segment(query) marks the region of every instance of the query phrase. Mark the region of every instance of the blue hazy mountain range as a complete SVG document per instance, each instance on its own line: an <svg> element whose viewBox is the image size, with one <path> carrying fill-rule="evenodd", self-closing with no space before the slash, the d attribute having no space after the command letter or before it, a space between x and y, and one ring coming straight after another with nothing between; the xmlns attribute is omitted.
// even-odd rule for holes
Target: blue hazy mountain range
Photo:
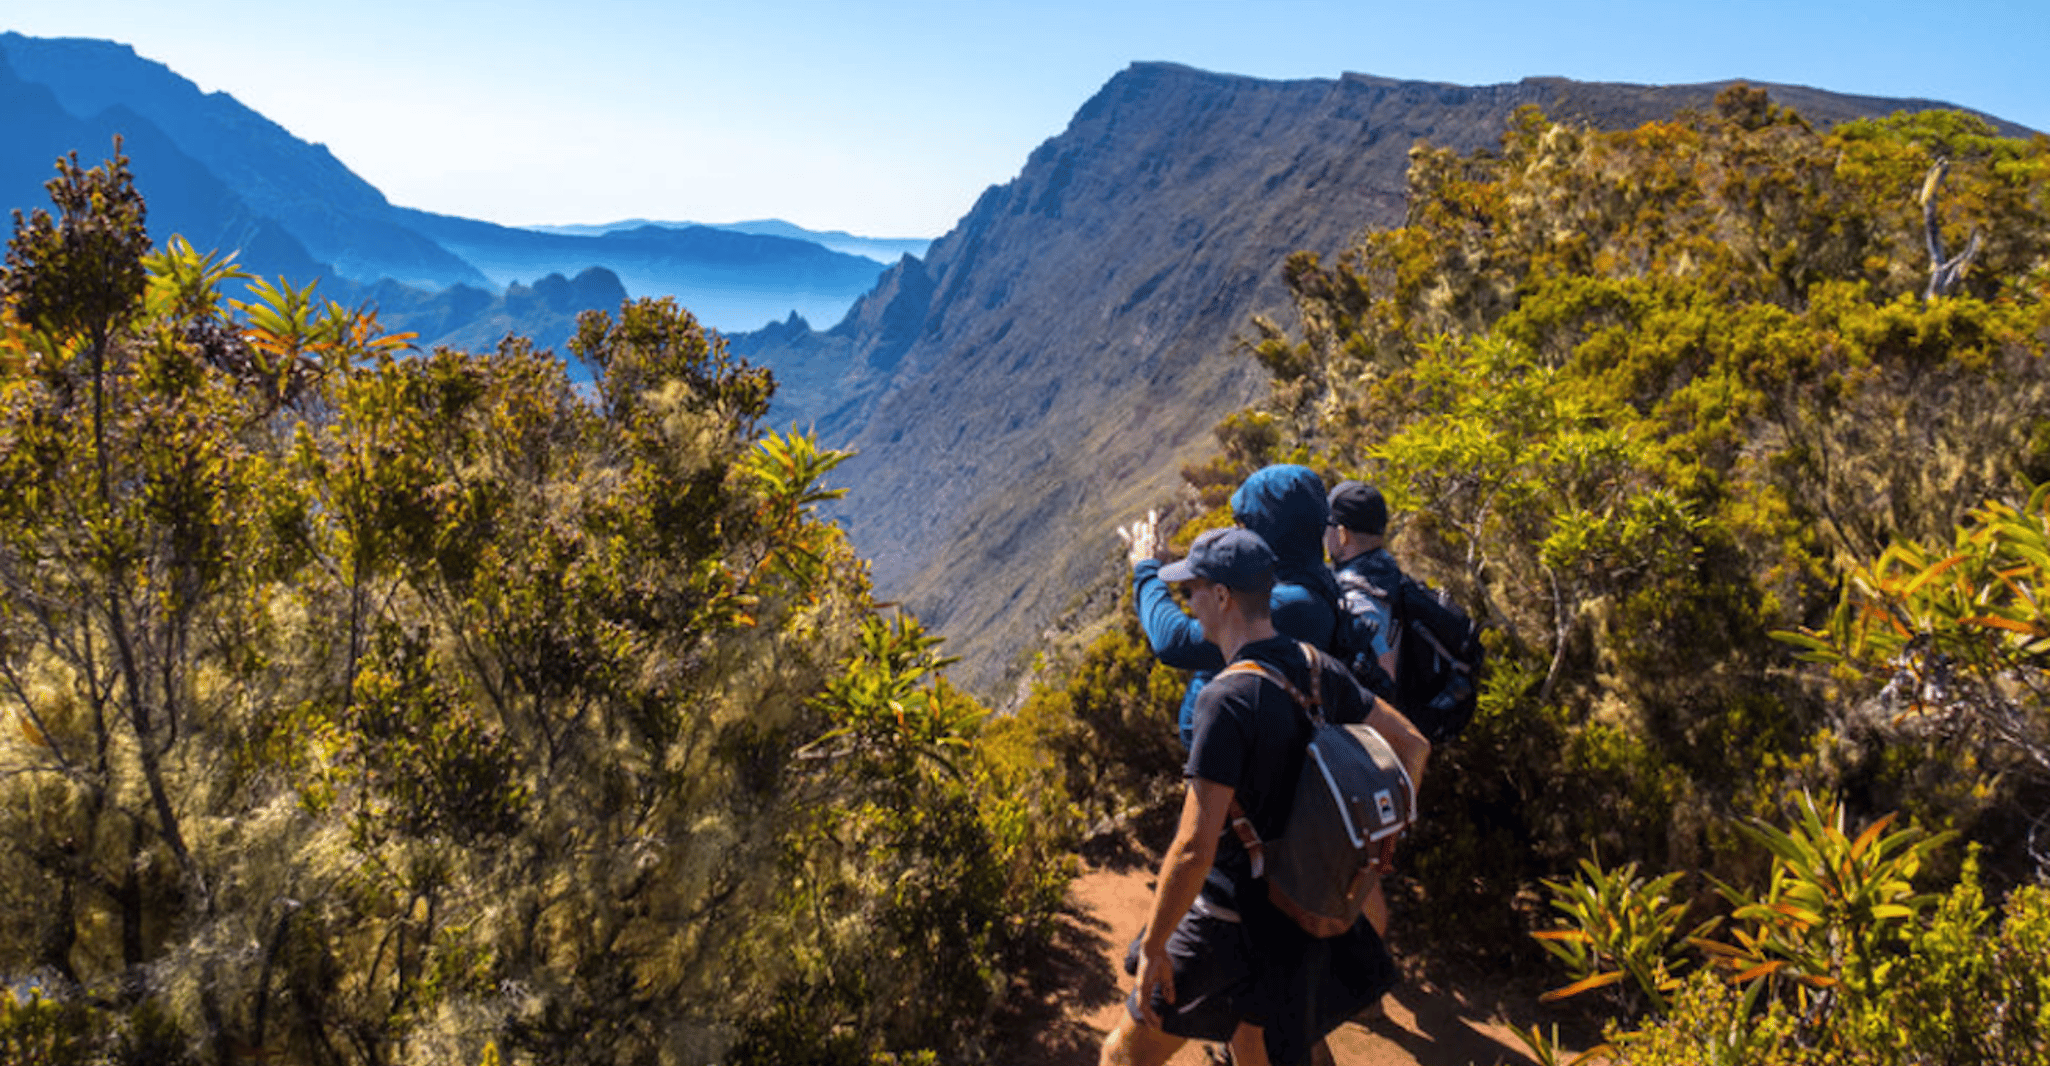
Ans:
<svg viewBox="0 0 2050 1066"><path fill-rule="evenodd" d="M679 227L648 225L593 234L549 233L398 207L396 216L481 272L491 284L502 285L589 265L601 265L614 272L631 295L674 295L707 324L726 330L753 328L795 312L811 322L836 322L858 296L872 288L884 265L869 257L832 250L807 240L695 225Z"/></svg>
<svg viewBox="0 0 2050 1066"><path fill-rule="evenodd" d="M725 330L748 329L797 313L810 322L836 322L855 298L872 287L882 267L872 253L890 241L857 253L834 249L783 222L728 228L687 225L601 226L590 232L542 232L397 207L320 145L307 143L223 92L204 93L190 80L118 43L86 39L46 39L0 33L0 210L43 208L55 158L71 152L89 166L108 156L118 135L148 206L151 233L158 241L179 233L203 250L234 251L246 270L302 282L318 278L336 298L360 297L376 286L387 323L419 330L425 343L473 336L476 320L518 322L503 300L516 282L537 291L550 275L580 294L618 288L631 295L674 295L709 325ZM559 325L532 331L537 341L556 344L563 335ZM593 268L616 279L613 286L583 275ZM864 239L832 233L837 244Z"/></svg>
<svg viewBox="0 0 2050 1066"><path fill-rule="evenodd" d="M813 231L779 219L750 220L730 223L706 223L687 221L662 221L633 219L601 224L530 225L525 228L539 232L581 236L594 236L651 226L674 229L703 226L743 233L784 237L808 241L838 252L867 257L885 264L893 264L904 256L923 257L933 241L922 238L883 238L862 236L840 231Z"/></svg>

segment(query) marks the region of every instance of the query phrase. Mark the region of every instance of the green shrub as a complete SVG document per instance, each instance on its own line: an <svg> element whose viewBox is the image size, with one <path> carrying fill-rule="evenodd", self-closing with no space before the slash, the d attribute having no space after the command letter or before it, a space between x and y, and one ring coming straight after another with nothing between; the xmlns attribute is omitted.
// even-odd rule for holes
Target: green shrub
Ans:
<svg viewBox="0 0 2050 1066"><path fill-rule="evenodd" d="M45 996L42 988L30 985L23 994L15 989L0 988L0 1060L12 1066L185 1066L198 1061L189 1051L187 1039L155 1003L145 1002L120 1011L86 1003L77 997L53 999Z"/></svg>
<svg viewBox="0 0 2050 1066"><path fill-rule="evenodd" d="M1589 862L1575 881L1551 886L1565 926L1537 934L1576 980L1553 997L1624 985L1637 987L1652 1014L1641 1019L1626 1009L1605 1034L1616 1061L1651 1066L1695 1062L1914 1064L2041 1066L2050 1060L2050 978L2040 965L2050 947L2050 891L2039 885L2017 888L1998 914L1984 903L1975 848L1947 893L1925 893L1913 886L1925 862L1947 839L1911 828L1888 832L1891 817L1878 820L1851 836L1842 809L1806 801L1785 830L1761 822L1746 828L1747 838L1773 858L1767 886L1756 893L1725 885L1727 935L1711 939L1706 924L1684 939L1676 935L1681 911L1666 896L1678 873L1644 881L1628 866L1609 872ZM1683 982L1672 977L1690 949L1708 964Z"/></svg>
<svg viewBox="0 0 2050 1066"><path fill-rule="evenodd" d="M1048 931L1070 873L1076 819L1061 788L1042 788L1032 741L988 757L979 746L988 711L944 682L937 644L912 618L881 616L863 563L817 505L839 494L822 481L847 454L762 428L774 382L668 299L583 314L570 350L593 371L583 388L554 355L512 338L491 353L405 353L410 339L288 282L252 282L247 301L224 300L233 265L177 242L149 256L140 200L121 159L89 171L67 162L52 187L63 221L40 212L17 227L0 283L0 920L0 972L54 974L66 998L10 1002L4 1019L20 1057L175 1062L179 1053L330 1063L503 1060L554 1064L720 1060L739 1042L791 1051L784 1059L849 1057L957 1055L984 1043L1020 957Z"/></svg>
<svg viewBox="0 0 2050 1066"><path fill-rule="evenodd" d="M1093 640L1057 681L1040 680L1017 712L993 727L1000 735L1029 739L1030 747L1052 758L1067 795L1091 821L1099 822L1146 810L1179 795L1183 758L1175 727L1186 676L1156 663L1125 598L1121 602L1121 620Z"/></svg>
<svg viewBox="0 0 2050 1066"><path fill-rule="evenodd" d="M1495 679L1471 728L1434 756L1419 828L1403 850L1404 929L1459 955L1502 963L1532 959L1518 902L1540 881L1560 878L1593 840L1605 861L1739 882L1763 867L1727 827L1804 787L1846 797L1858 811L1901 810L2025 854L2026 782L2048 745L2033 664L2014 675L1983 638L1955 648L1911 610L1897 634L1857 564L1896 540L1947 541L1967 502L2003 495L2037 458L2050 391L2050 294L2040 264L2050 257L2050 142L2004 139L1969 116L1935 113L1821 130L1748 87L1733 87L1711 108L1628 130L1598 131L1519 111L1496 150L1466 154L1422 145L1412 154L1405 225L1368 233L1333 260L1298 252L1283 268L1296 310L1292 328L1257 320L1252 352L1272 378L1265 400L1220 422L1221 456L1186 473L1207 504L1260 463L1285 458L1378 484L1392 505L1391 549L1405 569L1448 591L1488 628ZM1853 672L1803 669L1769 633L1823 624L1842 595L1858 600L1875 638ZM1975 230L2002 237L1950 293L1930 297L1925 204L1949 241ZM1990 612L1952 612L2039 650L2043 624L2015 597ZM1993 569L1973 564L1974 595L1994 592ZM1885 707L1870 698L1906 666ZM1917 571L1951 554L1933 546ZM1917 585L1926 599L1954 582Z"/></svg>

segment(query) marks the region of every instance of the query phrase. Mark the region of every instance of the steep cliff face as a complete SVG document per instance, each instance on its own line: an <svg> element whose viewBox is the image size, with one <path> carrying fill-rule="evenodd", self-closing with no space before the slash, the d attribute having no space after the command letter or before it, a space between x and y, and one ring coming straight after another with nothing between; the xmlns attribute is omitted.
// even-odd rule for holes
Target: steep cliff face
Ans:
<svg viewBox="0 0 2050 1066"><path fill-rule="evenodd" d="M950 637L964 681L990 695L1033 651L1037 635L1078 589L1102 578L1116 557L1114 524L1176 490L1181 465L1211 450L1211 426L1263 388L1256 364L1235 350L1254 314L1286 315L1281 263L1294 250L1336 253L1362 228L1401 221L1409 150L1419 139L1465 151L1495 144L1509 115L1524 103L1605 126L1631 125L1710 103L1721 85L1663 87L1594 85L1547 78L1480 88L1366 78L1281 82L1217 75L1165 64L1138 64L1118 74L1006 184L991 188L922 261L905 259L831 331L805 334L785 328L733 338L736 349L774 367L788 386L778 419L816 424L828 441L861 452L841 469L852 492L838 512L887 595L904 601ZM1822 123L1914 106L1913 102L1848 98L1797 88L1773 88L1776 97Z"/></svg>

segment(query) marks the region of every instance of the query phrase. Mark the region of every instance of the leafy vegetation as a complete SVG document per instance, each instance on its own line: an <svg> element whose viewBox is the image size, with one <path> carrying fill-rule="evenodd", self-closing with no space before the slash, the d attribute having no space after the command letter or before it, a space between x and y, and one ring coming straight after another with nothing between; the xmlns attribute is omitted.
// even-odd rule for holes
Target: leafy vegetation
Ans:
<svg viewBox="0 0 2050 1066"><path fill-rule="evenodd" d="M1290 460L1379 484L1397 514L1393 549L1406 568L1454 592L1487 626L1494 668L1469 731L1437 754L1396 894L1404 942L1495 965L1566 964L1565 993L1597 992L1620 1017L1613 1050L1626 1061L2041 1061L2040 992L2005 954L2039 937L2045 796L2044 577L2050 395L2050 140L2005 140L1971 117L1931 112L1819 129L1741 85L1707 111L1606 134L1519 112L1495 152L1412 151L1407 223L1371 233L1330 263L1304 252L1286 264L1297 322L1259 321L1247 349L1272 375L1270 397L1218 425L1219 457L1184 474L1207 508L1187 529L1214 522L1219 495L1262 464ZM1107 692L1085 664L1067 683L1097 705L1135 705L1155 681L1136 670ZM1567 924L1552 926L1530 900L1547 883ZM1087 663L1131 655L1131 638L1111 636ZM1972 859L1943 844L1958 835L1976 843ZM1835 805L1789 803L1804 794L1841 797ZM1541 1061L1563 1057L1531 1031Z"/></svg>
<svg viewBox="0 0 2050 1066"><path fill-rule="evenodd" d="M98 170L62 163L48 214L19 221L0 285L0 905L0 1045L27 1061L955 1061L985 1057L1019 967L1050 934L1082 824L1116 822L1174 793L1179 676L1155 664L1128 618L1105 625L1000 719L946 681L938 637L873 601L864 564L816 510L842 453L761 427L775 383L666 301L584 316L571 346L592 384L528 343L414 355L372 315L143 233L143 207L119 158ZM1562 998L1605 997L1612 1054L1629 1062L2045 1062L2050 855L2041 827L2050 781L2043 574L2049 558L2050 426L2050 142L2002 140L1971 118L1937 113L1818 129L1742 87L1705 113L1603 134L1520 113L1496 153L1414 152L1408 224L1369 234L1337 261L1289 260L1297 326L1261 322L1250 350L1274 377L1269 399L1220 423L1218 457L1191 469L1180 542L1223 520L1224 495L1257 466L1290 460L1377 483L1397 508L1396 554L1487 623L1492 665L1473 725L1437 756L1394 894L1402 936L1487 965L1564 963Z"/></svg>
<svg viewBox="0 0 2050 1066"><path fill-rule="evenodd" d="M1830 665L1847 680L1882 685L1870 709L1890 728L1931 736L1983 766L2030 783L2038 792L2050 782L2050 625L2041 597L2050 577L2050 483L2035 489L2021 506L1995 500L1973 510L1948 544L1897 541L1870 564L1856 567L1837 610L1823 627L1778 636L1805 651L1805 658ZM2050 867L2045 815L2030 820L2028 842L2038 869Z"/></svg>
<svg viewBox="0 0 2050 1066"><path fill-rule="evenodd" d="M1424 912L1508 914L1518 889L1569 865L1591 843L1613 861L1739 876L1751 867L1726 821L1775 811L1778 796L1805 786L1850 790L1872 809L1902 807L1938 824L1999 836L2002 878L2032 870L1991 811L2026 809L2019 780L1866 716L1850 679L1802 672L1768 633L1824 623L1840 581L1895 540L1947 539L1970 501L2000 498L2046 473L2030 444L2043 432L2050 143L2002 140L1971 118L1938 113L1852 123L1825 133L1741 86L1724 94L1714 111L1604 134L1520 113L1497 151L1467 157L1422 146L1413 153L1408 225L1365 235L1340 261L1290 260L1299 331L1264 323L1251 349L1275 377L1271 400L1220 430L1243 441L1247 425L1267 428L1226 477L1293 450L1331 473L1376 481L1401 514L1396 554L1479 609L1504 667L1471 734L1441 758L1433 825L1414 850ZM1979 234L1973 265L1932 297L1930 247L1965 249ZM1935 791L1918 787L1940 769L1960 783Z"/></svg>
<svg viewBox="0 0 2050 1066"><path fill-rule="evenodd" d="M1688 906L1673 901L1669 894L1682 875L1678 870L1647 881L1638 877L1634 862L1610 872L1591 860L1582 860L1579 876L1567 883L1545 882L1554 895L1553 906L1571 919L1566 927L1534 933L1553 956L1564 963L1575 979L1572 984L1547 994L1547 998L1563 998L1606 986L1619 989L1624 1013L1635 1014L1641 1001L1662 1012L1668 1007L1666 996L1680 983L1669 960L1670 949L1682 936L1680 924Z"/></svg>
<svg viewBox="0 0 2050 1066"><path fill-rule="evenodd" d="M1919 892L1912 886L1921 865L1945 840L1911 828L1889 831L1890 815L1849 836L1844 807L1805 800L1793 824L1785 829L1760 821L1746 827L1746 836L1771 855L1771 870L1762 893L1723 886L1729 910L1732 925L1729 940L1635 935L1630 954L1572 957L1589 976L1557 992L1561 997L1660 975L1643 1018L1634 1009L1609 1025L1604 1051L1616 1062L1640 1064L1719 1062L1774 1063L2039 1063L2050 1061L2050 982L2040 972L2040 952L2050 941L2050 894L2039 884L2012 891L2002 914L1985 904L1976 857L1968 859L1948 892ZM1565 926L1538 934L1562 945L1599 943L1614 926L1613 914L1667 913L1665 891L1677 873L1649 884L1588 866L1573 883L1552 886ZM1553 1040L1528 1032L1523 1037L1543 1058L1558 1057ZM1684 981L1675 977L1690 950L1706 963Z"/></svg>
<svg viewBox="0 0 2050 1066"><path fill-rule="evenodd" d="M246 301L222 295L240 271L177 240L150 254L142 204L119 157L95 170L61 162L49 213L18 222L0 289L0 657L0 975L0 1042L16 1061L577 1062L868 1060L877 1055L978 1055L1022 953L1045 934L1068 877L1073 814L1035 755L984 741L986 711L939 678L937 642L911 617L878 615L863 564L815 510L840 453L760 428L774 384L666 300L584 315L572 347L594 382L580 390L557 358L515 338L491 353L402 354L410 339L287 281L249 281Z"/></svg>

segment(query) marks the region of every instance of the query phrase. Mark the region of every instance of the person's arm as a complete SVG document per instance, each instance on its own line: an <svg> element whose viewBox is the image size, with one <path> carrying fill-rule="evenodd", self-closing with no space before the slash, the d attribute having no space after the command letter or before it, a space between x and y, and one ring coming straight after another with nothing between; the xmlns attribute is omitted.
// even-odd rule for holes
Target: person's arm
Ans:
<svg viewBox="0 0 2050 1066"><path fill-rule="evenodd" d="M1371 649L1381 669L1391 679L1395 679L1396 659L1391 641L1393 620L1385 605L1376 600L1361 593L1355 593L1361 597L1361 612L1355 619L1363 628L1371 630Z"/></svg>
<svg viewBox="0 0 2050 1066"><path fill-rule="evenodd" d="M1187 613L1173 598L1167 584L1157 576L1161 564L1152 558L1134 564L1134 599L1141 626L1157 659L1164 664L1176 668L1208 672L1220 671L1225 664L1221 651L1206 639L1201 624Z"/></svg>
<svg viewBox="0 0 2050 1066"><path fill-rule="evenodd" d="M1213 673L1225 666L1221 652L1205 638L1201 625L1175 602L1166 584L1158 576L1161 565L1157 557L1165 545L1161 536L1158 510L1150 510L1146 515L1127 526L1117 527L1117 535L1124 544L1133 573L1134 603L1144 632L1157 659L1170 667Z"/></svg>
<svg viewBox="0 0 2050 1066"><path fill-rule="evenodd" d="M1342 586L1337 625L1342 628L1343 646L1355 653L1367 653L1385 677L1374 682L1374 686L1384 686L1387 693L1392 693L1397 660L1391 642L1392 619L1385 605L1359 588Z"/></svg>
<svg viewBox="0 0 2050 1066"><path fill-rule="evenodd" d="M1212 866L1234 792L1233 788L1200 778L1189 779L1180 820L1175 837L1163 857L1148 923L1142 941L1136 978L1137 996L1144 1022L1157 1029L1161 1021L1151 1006L1154 987L1159 987L1168 1003L1176 1002L1172 971L1166 949L1170 935L1195 901Z"/></svg>

